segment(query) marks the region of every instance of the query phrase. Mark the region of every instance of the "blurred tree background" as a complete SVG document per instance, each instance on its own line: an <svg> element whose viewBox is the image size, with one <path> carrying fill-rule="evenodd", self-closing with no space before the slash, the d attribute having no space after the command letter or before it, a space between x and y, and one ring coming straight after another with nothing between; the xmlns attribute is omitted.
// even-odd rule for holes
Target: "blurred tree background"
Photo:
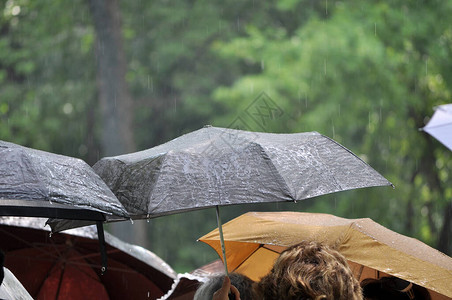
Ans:
<svg viewBox="0 0 452 300"><path fill-rule="evenodd" d="M368 217L393 230L416 238L452 256L452 152L418 128L424 127L435 106L450 102L452 82L452 2L435 0L343 1L282 0L262 3L255 1L202 1L160 0L155 1L59 0L0 0L0 139L39 149L81 158L92 165L101 157L152 147L207 124L270 132L290 132L317 131L336 140L357 154L392 182L397 188L373 188L339 193L296 203L227 207L221 209L223 222L250 210L292 210L331 213L348 218ZM196 242L197 238L216 227L215 211L209 209L122 225L123 229L114 229L120 238L145 246L159 255L178 271L189 271L217 258L209 247Z"/></svg>

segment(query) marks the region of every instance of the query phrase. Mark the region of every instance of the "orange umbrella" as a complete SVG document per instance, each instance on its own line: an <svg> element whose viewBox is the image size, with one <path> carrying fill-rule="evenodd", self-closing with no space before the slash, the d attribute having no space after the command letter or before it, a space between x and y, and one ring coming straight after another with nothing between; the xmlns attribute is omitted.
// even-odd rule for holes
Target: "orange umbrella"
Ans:
<svg viewBox="0 0 452 300"><path fill-rule="evenodd" d="M366 278L378 278L389 275L398 277L424 287L428 289L433 299L452 299L452 258L415 239L399 234L384 227L368 218L358 219L347 219L325 214L290 212L251 212L240 216L223 225L227 262L229 270L244 274L257 281L264 275L268 273L279 253L289 246L305 240L313 240L325 243L335 248L347 258L354 273L360 281ZM218 230L217 229L198 239L211 246L220 256L221 250Z"/></svg>

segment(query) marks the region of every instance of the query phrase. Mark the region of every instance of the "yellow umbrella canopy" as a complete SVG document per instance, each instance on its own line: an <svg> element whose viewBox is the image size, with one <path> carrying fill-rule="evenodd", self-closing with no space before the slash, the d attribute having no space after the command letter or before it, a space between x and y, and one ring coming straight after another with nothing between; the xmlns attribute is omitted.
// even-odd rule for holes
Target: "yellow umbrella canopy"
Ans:
<svg viewBox="0 0 452 300"><path fill-rule="evenodd" d="M298 212L249 212L234 219L223 225L228 270L248 275L252 280L258 280L270 271L274 261L285 248L304 240L313 240L325 243L336 249L346 257L356 277L361 281L367 278L378 278L389 275L398 277L429 289L432 299L452 299L452 258L423 243L416 239L399 234L384 227L368 218L356 219L347 219L327 214L306 213ZM210 246L221 256L221 248L218 228L198 239Z"/></svg>

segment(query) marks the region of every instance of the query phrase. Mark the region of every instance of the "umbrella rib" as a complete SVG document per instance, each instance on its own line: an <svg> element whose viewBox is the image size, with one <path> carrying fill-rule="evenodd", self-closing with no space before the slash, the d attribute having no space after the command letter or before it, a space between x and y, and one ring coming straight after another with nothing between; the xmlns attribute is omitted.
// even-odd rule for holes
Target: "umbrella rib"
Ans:
<svg viewBox="0 0 452 300"><path fill-rule="evenodd" d="M57 259L58 260L54 260L54 262L47 273L43 278L41 282L39 290L41 290L42 287L46 281L49 277L52 271L58 263L60 261ZM57 292L57 298L55 299L58 299L58 295L60 287L61 280L62 276L62 274L64 270L61 271L61 272L59 284Z"/></svg>
<svg viewBox="0 0 452 300"><path fill-rule="evenodd" d="M424 131L427 131L424 129L431 129L435 128L446 127L452 125L452 122L447 122L449 123L438 124L440 125L434 125L428 126L428 125L423 128Z"/></svg>
<svg viewBox="0 0 452 300"><path fill-rule="evenodd" d="M9 232L4 230L5 229L0 229L1 232L19 241L32 248L36 249L44 254L48 254L48 252L38 247L35 246L40 244L41 243L35 244L27 241L27 240L20 238L17 236ZM54 246L54 243L50 243L53 244ZM54 256L57 257L59 256Z"/></svg>
<svg viewBox="0 0 452 300"><path fill-rule="evenodd" d="M56 299L60 298L59 297L59 293L61 288L63 277L65 270L65 268L62 268L59 281L58 284L58 286L56 294Z"/></svg>

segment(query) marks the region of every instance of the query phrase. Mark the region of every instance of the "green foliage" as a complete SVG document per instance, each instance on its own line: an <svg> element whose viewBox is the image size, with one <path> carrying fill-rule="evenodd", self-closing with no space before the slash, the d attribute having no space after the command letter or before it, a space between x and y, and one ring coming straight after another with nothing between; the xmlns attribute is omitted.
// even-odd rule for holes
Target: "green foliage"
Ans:
<svg viewBox="0 0 452 300"><path fill-rule="evenodd" d="M86 23L86 7L82 1L72 1L70 5L63 1L10 1L2 2L2 17L0 23L0 85L1 95L0 106L1 130L0 135L1 139L32 147L63 154L86 158L87 152L85 145L89 130L86 123L89 108L95 94L92 42L93 31L90 23Z"/></svg>

